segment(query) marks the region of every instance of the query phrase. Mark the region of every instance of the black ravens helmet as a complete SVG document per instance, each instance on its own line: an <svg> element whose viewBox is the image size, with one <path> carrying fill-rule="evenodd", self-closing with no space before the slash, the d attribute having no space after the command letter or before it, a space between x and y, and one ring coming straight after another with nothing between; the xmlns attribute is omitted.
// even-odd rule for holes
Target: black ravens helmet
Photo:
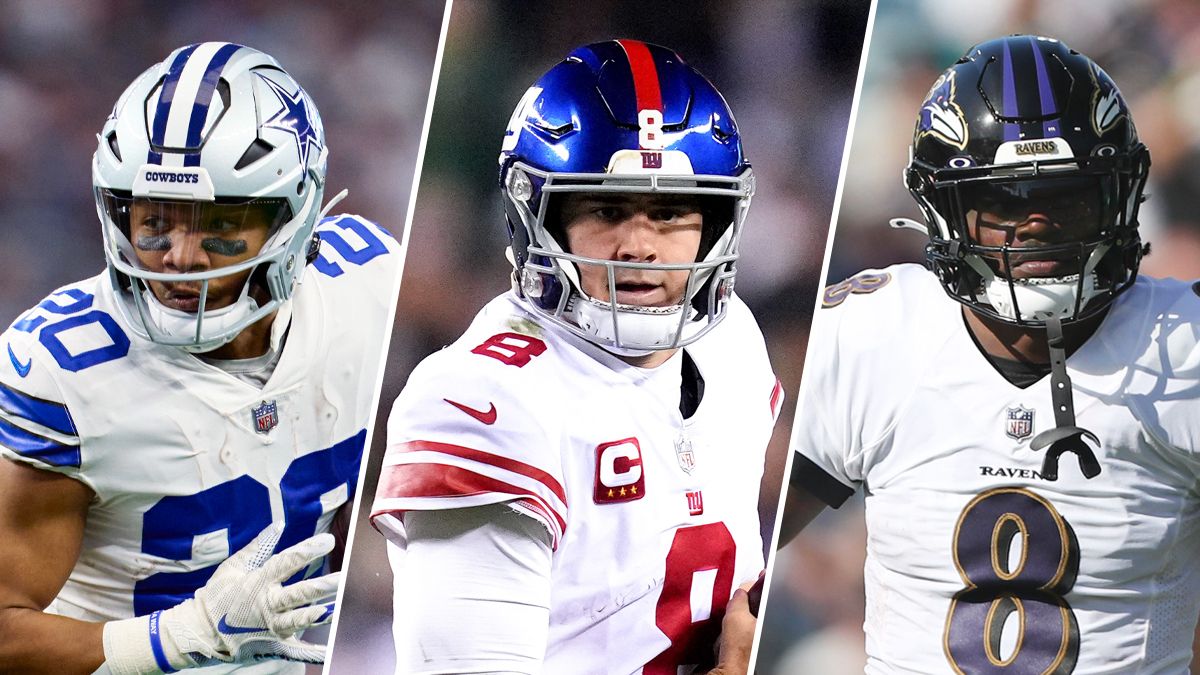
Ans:
<svg viewBox="0 0 1200 675"><path fill-rule="evenodd" d="M1066 323L1095 315L1133 283L1143 251L1137 228L1137 213L1150 162L1148 151L1140 141L1125 101L1109 76L1089 58L1052 38L1015 34L975 45L937 79L920 109L904 181L923 212L928 235L927 260L949 295L979 312L1015 324L1041 326L1052 316ZM1022 219L1039 218L1050 225L1032 236L1020 236Z"/></svg>

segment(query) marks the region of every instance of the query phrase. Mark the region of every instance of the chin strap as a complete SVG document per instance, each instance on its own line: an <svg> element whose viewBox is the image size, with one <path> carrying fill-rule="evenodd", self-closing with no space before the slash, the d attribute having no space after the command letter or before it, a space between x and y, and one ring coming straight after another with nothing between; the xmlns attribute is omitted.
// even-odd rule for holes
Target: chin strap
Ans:
<svg viewBox="0 0 1200 675"><path fill-rule="evenodd" d="M1056 315L1045 320L1051 363L1052 402L1055 415L1055 427L1039 434L1032 439L1030 447L1037 452L1049 446L1041 471L1042 477L1053 482L1058 479L1059 456L1069 451L1078 455L1080 468L1085 478L1090 479L1101 473L1101 467L1093 450L1082 438L1088 438L1099 446L1099 440L1092 432L1077 426L1073 407L1072 384L1066 369L1065 343L1060 319Z"/></svg>

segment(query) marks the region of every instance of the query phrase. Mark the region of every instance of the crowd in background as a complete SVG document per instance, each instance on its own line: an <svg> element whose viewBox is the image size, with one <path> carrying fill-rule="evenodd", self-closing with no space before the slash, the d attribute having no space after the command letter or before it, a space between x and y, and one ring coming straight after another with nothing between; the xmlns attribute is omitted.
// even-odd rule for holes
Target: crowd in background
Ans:
<svg viewBox="0 0 1200 675"><path fill-rule="evenodd" d="M840 281L866 268L923 260L924 235L908 230L890 230L888 219L901 216L920 220L920 212L900 181L919 106L938 74L977 42L1012 33L1035 33L1056 37L1096 60L1117 83L1131 108L1142 141L1150 148L1153 164L1141 218L1143 239L1152 243L1152 252L1141 265L1143 274L1190 279L1200 277L1200 217L1194 199L1200 189L1200 53L1200 5L1184 0L1007 0L985 3L964 3L953 0L879 0L830 261L829 283ZM863 573L866 539L860 495L839 510L826 512L777 556L757 670L761 674L822 673L840 675L863 672Z"/></svg>

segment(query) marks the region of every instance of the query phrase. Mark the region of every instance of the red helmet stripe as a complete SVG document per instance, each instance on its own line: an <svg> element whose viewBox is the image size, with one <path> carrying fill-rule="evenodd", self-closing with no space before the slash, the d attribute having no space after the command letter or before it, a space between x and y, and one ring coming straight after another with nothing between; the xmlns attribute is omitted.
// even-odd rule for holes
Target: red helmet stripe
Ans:
<svg viewBox="0 0 1200 675"><path fill-rule="evenodd" d="M638 112L649 109L662 112L662 100L657 69L652 56L646 44L636 40L618 40L628 57L633 77Z"/></svg>

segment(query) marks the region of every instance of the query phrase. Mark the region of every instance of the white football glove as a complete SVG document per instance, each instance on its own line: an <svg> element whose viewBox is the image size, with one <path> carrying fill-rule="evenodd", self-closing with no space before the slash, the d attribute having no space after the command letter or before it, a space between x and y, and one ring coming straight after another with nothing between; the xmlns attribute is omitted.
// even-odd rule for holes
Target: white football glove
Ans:
<svg viewBox="0 0 1200 675"><path fill-rule="evenodd" d="M107 665L115 675L168 672L188 668L235 662L242 663L275 658L319 664L324 662L325 646L303 642L295 634L330 621L340 573L330 574L283 586L282 582L332 550L335 538L329 533L318 534L272 555L283 528L275 523L262 531L252 542L219 565L210 580L189 599L172 608L136 618L105 623L102 637Z"/></svg>

